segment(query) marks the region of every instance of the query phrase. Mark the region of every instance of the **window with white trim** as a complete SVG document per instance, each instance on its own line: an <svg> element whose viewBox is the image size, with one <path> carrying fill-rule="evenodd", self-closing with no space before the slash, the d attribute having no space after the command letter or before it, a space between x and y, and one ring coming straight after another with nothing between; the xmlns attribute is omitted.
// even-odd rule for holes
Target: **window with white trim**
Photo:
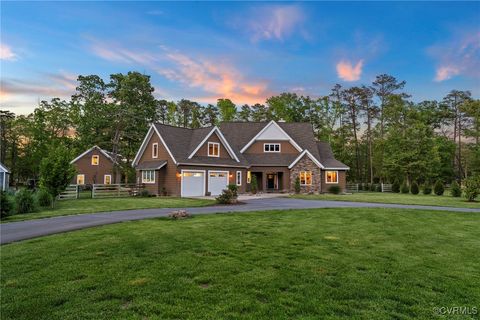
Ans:
<svg viewBox="0 0 480 320"><path fill-rule="evenodd" d="M241 183L242 177L242 173L241 171L237 171L236 174L236 184L237 186L241 186L242 182Z"/></svg>
<svg viewBox="0 0 480 320"><path fill-rule="evenodd" d="M99 156L97 155L93 155L91 159L91 165L99 165Z"/></svg>
<svg viewBox="0 0 480 320"><path fill-rule="evenodd" d="M326 183L331 183L333 184L338 183L338 171L326 171L325 173L325 177Z"/></svg>
<svg viewBox="0 0 480 320"><path fill-rule="evenodd" d="M300 174L300 184L303 185L312 185L312 172L310 171L301 171Z"/></svg>
<svg viewBox="0 0 480 320"><path fill-rule="evenodd" d="M281 151L280 144L278 143L265 143L264 146L264 152L279 152Z"/></svg>
<svg viewBox="0 0 480 320"><path fill-rule="evenodd" d="M85 183L85 175L83 174L78 174L77 177L77 185L84 185Z"/></svg>
<svg viewBox="0 0 480 320"><path fill-rule="evenodd" d="M145 170L143 171L142 172L142 183L155 183L155 170Z"/></svg>
<svg viewBox="0 0 480 320"><path fill-rule="evenodd" d="M158 158L158 143L153 143L152 146L152 158Z"/></svg>
<svg viewBox="0 0 480 320"><path fill-rule="evenodd" d="M111 184L111 175L104 175L104 184L109 184L107 185Z"/></svg>
<svg viewBox="0 0 480 320"><path fill-rule="evenodd" d="M211 157L219 157L220 151L220 144L215 142L208 142L208 156Z"/></svg>

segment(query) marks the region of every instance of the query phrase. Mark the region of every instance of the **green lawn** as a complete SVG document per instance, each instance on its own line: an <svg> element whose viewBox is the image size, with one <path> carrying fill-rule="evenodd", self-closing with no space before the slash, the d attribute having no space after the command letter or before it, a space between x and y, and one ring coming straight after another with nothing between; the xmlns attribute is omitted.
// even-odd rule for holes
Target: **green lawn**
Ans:
<svg viewBox="0 0 480 320"><path fill-rule="evenodd" d="M26 220L66 215L83 214L108 211L155 208L181 208L213 205L216 201L205 199L196 199L172 197L150 197L146 198L130 197L131 198L89 199L84 199L57 201L55 209L49 209L27 214L20 214L9 216L1 221L6 222Z"/></svg>
<svg viewBox="0 0 480 320"><path fill-rule="evenodd" d="M456 198L446 194L442 196L417 194L419 195L395 193L365 192L359 192L361 193L347 194L342 194L336 195L332 194L294 195L291 197L309 200L327 200L342 201L365 202L380 203L403 204L439 206L455 207L474 208L480 209L480 202L467 202L465 198Z"/></svg>
<svg viewBox="0 0 480 320"><path fill-rule="evenodd" d="M413 210L347 208L206 215L184 220L155 219L123 223L45 237L3 246L1 264L1 301L2 319L283 319L383 319L438 318L433 308L460 306L477 307L480 300L480 261L477 254L480 247L480 218L479 214Z"/></svg>

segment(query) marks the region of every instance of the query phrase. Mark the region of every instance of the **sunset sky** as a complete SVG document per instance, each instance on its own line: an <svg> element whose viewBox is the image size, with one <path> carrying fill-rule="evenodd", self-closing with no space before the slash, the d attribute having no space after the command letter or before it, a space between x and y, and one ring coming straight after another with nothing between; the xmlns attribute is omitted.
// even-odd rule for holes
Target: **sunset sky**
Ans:
<svg viewBox="0 0 480 320"><path fill-rule="evenodd" d="M41 100L57 97L68 98L75 89L77 75L98 74L107 80L111 73L138 71L151 76L157 98L176 100L185 98L204 103L215 102L217 98L228 97L238 104L264 102L266 97L286 91L315 97L327 94L335 83L350 86L370 83L377 74L387 73L407 82L406 90L414 100L440 99L451 89L470 90L477 99L480 93L480 2L322 2L312 3L212 2L176 3L154 2L131 3L127 2L1 2L1 77L0 108L23 114L31 112Z"/></svg>

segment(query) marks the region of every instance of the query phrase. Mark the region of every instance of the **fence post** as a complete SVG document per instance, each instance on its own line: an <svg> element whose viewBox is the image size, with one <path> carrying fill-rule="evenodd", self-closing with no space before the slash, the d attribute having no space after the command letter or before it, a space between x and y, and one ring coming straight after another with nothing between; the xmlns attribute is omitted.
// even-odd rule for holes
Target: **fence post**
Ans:
<svg viewBox="0 0 480 320"><path fill-rule="evenodd" d="M120 188L121 190L120 186L122 185L118 184L117 187L117 196L120 197Z"/></svg>
<svg viewBox="0 0 480 320"><path fill-rule="evenodd" d="M92 198L95 198L95 184L92 184Z"/></svg>
<svg viewBox="0 0 480 320"><path fill-rule="evenodd" d="M79 188L78 183L76 186L75 184L76 195L76 199L80 198L79 197Z"/></svg>

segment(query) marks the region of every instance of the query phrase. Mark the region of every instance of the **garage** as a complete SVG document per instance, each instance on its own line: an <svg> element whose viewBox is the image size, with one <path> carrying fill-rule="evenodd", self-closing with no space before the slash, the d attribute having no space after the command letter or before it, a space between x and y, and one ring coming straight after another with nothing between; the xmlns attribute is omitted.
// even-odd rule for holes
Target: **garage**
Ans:
<svg viewBox="0 0 480 320"><path fill-rule="evenodd" d="M205 196L205 171L199 170L182 170L181 191L181 197L186 197Z"/></svg>
<svg viewBox="0 0 480 320"><path fill-rule="evenodd" d="M226 189L228 185L229 177L229 172L227 171L209 171L208 182L208 190L213 196L221 194L222 190Z"/></svg>

